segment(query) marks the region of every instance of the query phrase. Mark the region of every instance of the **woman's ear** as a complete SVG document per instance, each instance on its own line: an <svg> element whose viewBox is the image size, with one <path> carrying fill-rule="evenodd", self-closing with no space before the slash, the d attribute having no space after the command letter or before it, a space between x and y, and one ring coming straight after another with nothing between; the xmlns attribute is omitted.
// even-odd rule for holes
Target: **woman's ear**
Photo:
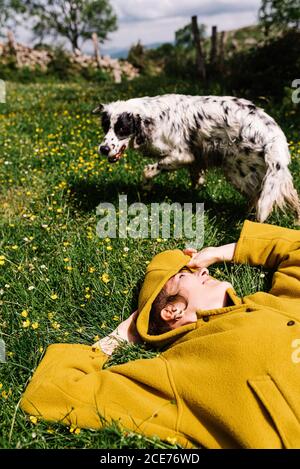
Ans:
<svg viewBox="0 0 300 469"><path fill-rule="evenodd" d="M168 304L162 309L160 314L162 319L167 322L173 322L179 320L184 315L184 311L180 305L176 303L172 303Z"/></svg>

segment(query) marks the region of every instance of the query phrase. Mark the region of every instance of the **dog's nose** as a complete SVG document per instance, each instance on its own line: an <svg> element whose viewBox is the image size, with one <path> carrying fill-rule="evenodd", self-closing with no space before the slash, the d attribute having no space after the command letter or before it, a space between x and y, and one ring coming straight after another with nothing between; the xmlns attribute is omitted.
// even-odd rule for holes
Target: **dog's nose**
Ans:
<svg viewBox="0 0 300 469"><path fill-rule="evenodd" d="M106 155L107 156L109 154L110 150L109 146L105 145L101 146L100 147L100 152L102 155Z"/></svg>

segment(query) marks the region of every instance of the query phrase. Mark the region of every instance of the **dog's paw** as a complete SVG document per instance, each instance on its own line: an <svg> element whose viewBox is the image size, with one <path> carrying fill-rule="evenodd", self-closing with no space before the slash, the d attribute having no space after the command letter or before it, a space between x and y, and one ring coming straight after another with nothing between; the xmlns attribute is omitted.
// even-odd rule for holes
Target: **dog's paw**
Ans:
<svg viewBox="0 0 300 469"><path fill-rule="evenodd" d="M204 186L206 182L206 179L204 173L200 174L194 185L194 188L197 189L198 189Z"/></svg>
<svg viewBox="0 0 300 469"><path fill-rule="evenodd" d="M157 164L152 164L145 166L145 167L143 171L143 178L146 180L150 180L158 174L159 174L160 170L158 168Z"/></svg>

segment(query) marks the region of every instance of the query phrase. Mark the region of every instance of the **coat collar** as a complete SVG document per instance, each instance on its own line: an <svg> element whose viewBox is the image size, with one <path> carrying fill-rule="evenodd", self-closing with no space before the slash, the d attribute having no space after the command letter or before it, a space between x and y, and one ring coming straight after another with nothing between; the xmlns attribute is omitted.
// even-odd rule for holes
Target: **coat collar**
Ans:
<svg viewBox="0 0 300 469"><path fill-rule="evenodd" d="M238 296L233 288L228 288L226 291L230 300L230 305L224 307L207 310L201 310L197 311L197 315L198 319L215 315L227 313L228 312L237 309L243 304L241 298L239 297Z"/></svg>

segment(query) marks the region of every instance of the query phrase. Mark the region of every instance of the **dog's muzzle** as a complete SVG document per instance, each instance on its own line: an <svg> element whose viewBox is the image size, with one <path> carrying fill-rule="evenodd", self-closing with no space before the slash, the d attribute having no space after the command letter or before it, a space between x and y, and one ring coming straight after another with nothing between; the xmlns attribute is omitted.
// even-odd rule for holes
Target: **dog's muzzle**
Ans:
<svg viewBox="0 0 300 469"><path fill-rule="evenodd" d="M124 152L126 148L126 145L123 145L118 153L114 155L109 155L110 151L110 148L107 146L100 146L100 153L103 155L107 156L110 163L114 163L116 162L120 159Z"/></svg>

